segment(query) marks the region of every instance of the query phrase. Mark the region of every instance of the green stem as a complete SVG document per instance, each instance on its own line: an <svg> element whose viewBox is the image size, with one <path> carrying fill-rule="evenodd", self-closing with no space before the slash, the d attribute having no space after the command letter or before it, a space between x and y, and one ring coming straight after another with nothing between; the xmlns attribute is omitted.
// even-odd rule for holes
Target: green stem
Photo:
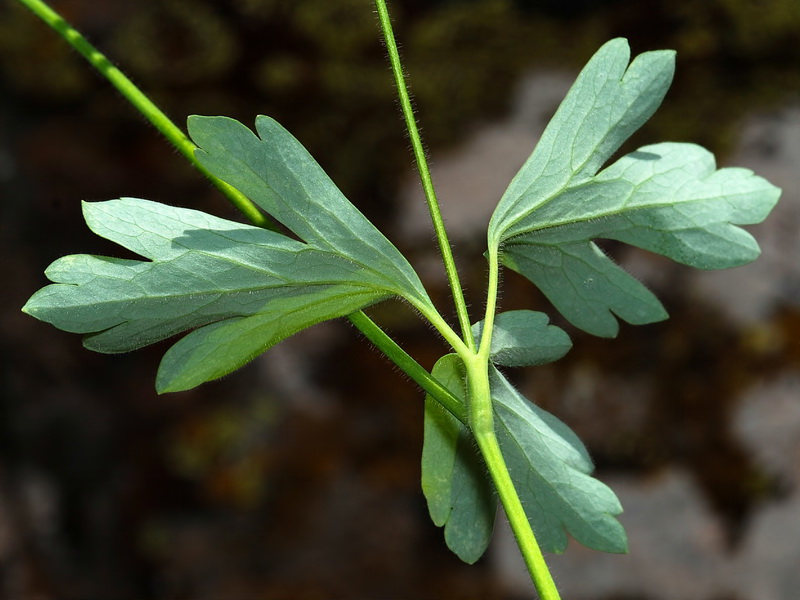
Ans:
<svg viewBox="0 0 800 600"><path fill-rule="evenodd" d="M470 425L493 481L527 567L541 600L561 600L508 470L495 433L490 386L488 375L491 341L496 310L499 281L498 247L490 243L488 255L489 270L487 298L483 332L478 353L472 360L465 361L469 391L469 413Z"/></svg>
<svg viewBox="0 0 800 600"><path fill-rule="evenodd" d="M479 348L479 354L486 363L488 365L494 321L497 308L497 297L499 285L499 263L498 250L496 246L490 246L488 253L489 274L488 276L487 297L483 329L482 335Z"/></svg>
<svg viewBox="0 0 800 600"><path fill-rule="evenodd" d="M445 408L465 425L468 421L467 411L464 403L451 392L405 351L361 310L348 316L349 320L377 347L381 349L383 353L413 380L426 392L432 396Z"/></svg>
<svg viewBox="0 0 800 600"><path fill-rule="evenodd" d="M404 116L418 166L421 180L453 295L466 347L448 340L464 361L469 389L468 420L499 495L533 582L542 600L561 600L509 473L495 433L488 373L488 364L493 323L496 307L499 272L496 247L490 253L489 291L482 339L477 354L464 298L451 248L447 236L414 116L385 0L375 0ZM441 325L431 321L447 339L448 335Z"/></svg>
<svg viewBox="0 0 800 600"><path fill-rule="evenodd" d="M375 0L376 7L397 89L401 107L411 142L426 200L440 249L455 303L463 338L469 348L474 351L475 345L471 330L470 321L460 281L433 184L424 149L418 129L406 83L405 77L385 0Z"/></svg>
<svg viewBox="0 0 800 600"><path fill-rule="evenodd" d="M56 31L116 88L122 96L126 99L193 165L205 176L255 225L275 229L275 224L267 217L245 196L228 184L210 174L196 159L194 152L196 147L186 135L123 73L116 67L78 31L42 0L18 0L25 6Z"/></svg>
<svg viewBox="0 0 800 600"><path fill-rule="evenodd" d="M541 600L559 600L561 599L518 495L500 448L495 432L487 362L483 356L475 354L473 359L465 362L469 395L469 420L471 429L488 469L535 587Z"/></svg>

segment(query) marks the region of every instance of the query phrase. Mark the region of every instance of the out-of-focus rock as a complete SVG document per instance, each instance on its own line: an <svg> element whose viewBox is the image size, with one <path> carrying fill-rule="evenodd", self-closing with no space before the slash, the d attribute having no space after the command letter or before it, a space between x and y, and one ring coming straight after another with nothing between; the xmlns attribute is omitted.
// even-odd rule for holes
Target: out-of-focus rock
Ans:
<svg viewBox="0 0 800 600"><path fill-rule="evenodd" d="M731 581L731 566L726 559L724 530L719 520L706 505L701 494L687 473L676 469L666 471L655 477L644 481L627 477L602 478L617 494L625 510L620 519L629 535L630 553L626 555L601 554L572 542L564 554L547 558L555 580L564 598L575 600L595 600L613 596L635 597L640 596L655 600L709 600L726 591L726 582ZM512 536L505 525L498 528L493 548L501 581L521 592L531 585Z"/></svg>
<svg viewBox="0 0 800 600"><path fill-rule="evenodd" d="M717 305L737 322L748 325L768 317L775 308L783 304L800 305L800 169L800 107L796 106L771 114L754 116L744 128L739 149L726 163L751 169L783 190L782 197L769 217L762 224L747 228L758 240L762 253L757 261L742 267L719 271L697 271L688 275L692 292Z"/></svg>

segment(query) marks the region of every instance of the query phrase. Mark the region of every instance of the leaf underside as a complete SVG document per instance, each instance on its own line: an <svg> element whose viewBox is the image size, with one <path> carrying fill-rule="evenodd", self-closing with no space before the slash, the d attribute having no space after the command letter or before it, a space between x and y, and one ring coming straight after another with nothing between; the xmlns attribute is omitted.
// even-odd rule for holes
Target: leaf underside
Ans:
<svg viewBox="0 0 800 600"><path fill-rule="evenodd" d="M393 295L391 291L378 287L382 277L331 252L319 250L269 231L220 219L192 210L175 208L143 200L129 198L83 205L87 222L94 232L152 260L142 261L74 254L55 261L45 273L54 283L36 293L22 310L65 331L86 334L84 346L95 351L110 353L131 351L194 328L166 353L156 382L160 391L183 390L232 371L277 342L303 328L323 320L340 316Z"/></svg>
<svg viewBox="0 0 800 600"><path fill-rule="evenodd" d="M348 201L299 142L271 118L259 117L256 122L261 139L239 122L225 117L190 117L189 128L199 147L197 157L211 173L235 187L302 239L298 241L281 234L213 217L200 212L132 198L84 204L85 221L94 232L150 260L143 261L84 255L66 256L54 262L45 272L53 283L34 294L22 310L63 330L85 334L85 347L101 352L125 352L192 330L165 353L155 382L159 392L184 390L224 375L241 366L286 337L318 322L342 316L396 295L418 305L431 303L416 273L399 251Z"/></svg>
<svg viewBox="0 0 800 600"><path fill-rule="evenodd" d="M544 551L558 553L565 551L569 535L588 547L602 551L618 553L627 551L627 539L623 527L616 518L623 510L612 490L590 475L594 467L585 448L574 432L554 416L526 400L494 367L490 367L490 380L496 432L504 458L539 544ZM496 501L489 502L491 487L484 468L474 466L475 446L466 427L429 398L426 403L422 472L423 491L434 523L445 528L445 539L451 550L468 563L479 558L489 543L496 510ZM441 358L434 369L434 375L460 397L464 398L463 371L459 358L452 354Z"/></svg>
<svg viewBox="0 0 800 600"><path fill-rule="evenodd" d="M534 366L546 364L562 358L572 348L572 343L568 335L562 329L549 324L549 317L544 313L527 310L515 310L497 314L494 320L490 350L490 359L494 364L509 367ZM472 326L473 335L476 340L481 340L484 323L481 321Z"/></svg>
<svg viewBox="0 0 800 600"><path fill-rule="evenodd" d="M590 476L593 466L585 447L574 432L554 416L526 400L495 367L490 367L490 378L497 436L510 473L538 541L544 551L560 553L567 549L567 533L587 547L606 552L619 553L628 552L627 538L622 526L615 517L622 513L622 507L613 491L597 479Z"/></svg>
<svg viewBox="0 0 800 600"><path fill-rule="evenodd" d="M757 223L764 219L781 195L779 189L744 168L717 169L712 154L693 144L665 143L647 146L626 155L598 173L601 167L631 134L647 120L661 103L675 71L673 51L646 52L629 64L630 52L626 40L618 39L604 44L583 70L543 134L532 155L514 178L491 219L488 236L490 247L501 250L500 262L531 280L572 324L597 336L614 337L618 331L617 317L636 325L662 320L668 315L659 301L647 288L620 268L598 248L593 239L618 240L702 269L721 269L745 264L758 257L759 247L749 234L737 226Z"/></svg>
<svg viewBox="0 0 800 600"><path fill-rule="evenodd" d="M404 296L416 298L423 302L430 302L424 287L410 264L394 245L347 199L303 146L284 128L273 119L259 115L256 120L256 134L238 121L225 117L191 116L188 120L189 133L198 147L196 154L198 161L214 175L236 188L308 244L370 264L375 271L384 274L387 287L401 288Z"/></svg>
<svg viewBox="0 0 800 600"><path fill-rule="evenodd" d="M425 400L424 439L421 466L422 489L427 501L431 519L438 527L444 527L445 540L449 548L464 561L471 564L480 558L488 546L493 530L497 505L492 486L480 457L474 440L468 429L428 395ZM465 399L464 375L460 359L453 353L440 358L433 369L431 374L459 398Z"/></svg>

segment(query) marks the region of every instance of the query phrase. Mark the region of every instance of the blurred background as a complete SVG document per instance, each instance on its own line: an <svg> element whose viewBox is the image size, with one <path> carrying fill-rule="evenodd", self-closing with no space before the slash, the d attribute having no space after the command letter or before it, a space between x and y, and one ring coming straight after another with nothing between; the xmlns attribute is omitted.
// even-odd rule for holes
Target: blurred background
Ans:
<svg viewBox="0 0 800 600"><path fill-rule="evenodd" d="M81 218L80 201L139 196L239 220L233 209L63 41L12 0L0 1L0 402L0 597L12 599L484 599L513 600L536 597L502 521L488 554L474 566L463 565L444 546L442 532L431 524L418 482L423 416L421 393L345 322L324 323L289 339L232 376L185 393L156 396L153 377L167 343L126 355L104 356L84 350L79 339L25 316L18 309L46 280L42 272L56 257L71 253L117 254L120 250L89 233ZM678 50L677 76L662 108L623 150L665 140L698 142L716 153L720 164L750 167L785 190L769 221L752 229L764 249L757 264L725 272L700 273L628 247L606 243L605 249L654 290L672 315L664 324L623 328L617 340L595 339L571 329L575 349L558 364L509 374L522 391L569 424L588 445L601 478L620 495L632 550L629 556L604 555L575 546L550 561L566 600L799 600L800 583L800 4L795 0L708 0L704 2L609 0L395 0L390 6L469 301L478 312L484 299L484 230L493 207L585 61L612 36L628 37L634 54L663 47ZM181 125L188 114L225 114L251 125L257 113L273 116L297 136L348 196L412 259L445 314L451 311L370 0L61 0L53 3ZM446 348L400 304L385 304L369 312L429 369ZM552 309L530 284L507 272L501 308Z"/></svg>

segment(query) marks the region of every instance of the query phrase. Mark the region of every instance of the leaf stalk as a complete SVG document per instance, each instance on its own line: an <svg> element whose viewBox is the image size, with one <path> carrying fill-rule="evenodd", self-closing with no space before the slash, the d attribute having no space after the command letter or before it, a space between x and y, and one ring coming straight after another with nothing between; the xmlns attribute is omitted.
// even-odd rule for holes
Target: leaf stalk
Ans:
<svg viewBox="0 0 800 600"><path fill-rule="evenodd" d="M560 600L560 596L519 497L503 456L495 431L487 361L482 352L465 363L469 402L469 424L496 489L529 573L541 600Z"/></svg>
<svg viewBox="0 0 800 600"><path fill-rule="evenodd" d="M349 320L377 347L395 364L417 383L420 387L439 402L446 409L464 424L469 421L465 404L451 392L414 359L409 355L371 319L362 310L347 316Z"/></svg>
<svg viewBox="0 0 800 600"><path fill-rule="evenodd" d="M491 340L494 327L494 321L497 308L497 299L499 284L499 259L497 246L489 245L488 258L489 271L488 275L487 296L483 330L481 338L479 342L479 354L486 363L488 368L489 357L491 348Z"/></svg>

